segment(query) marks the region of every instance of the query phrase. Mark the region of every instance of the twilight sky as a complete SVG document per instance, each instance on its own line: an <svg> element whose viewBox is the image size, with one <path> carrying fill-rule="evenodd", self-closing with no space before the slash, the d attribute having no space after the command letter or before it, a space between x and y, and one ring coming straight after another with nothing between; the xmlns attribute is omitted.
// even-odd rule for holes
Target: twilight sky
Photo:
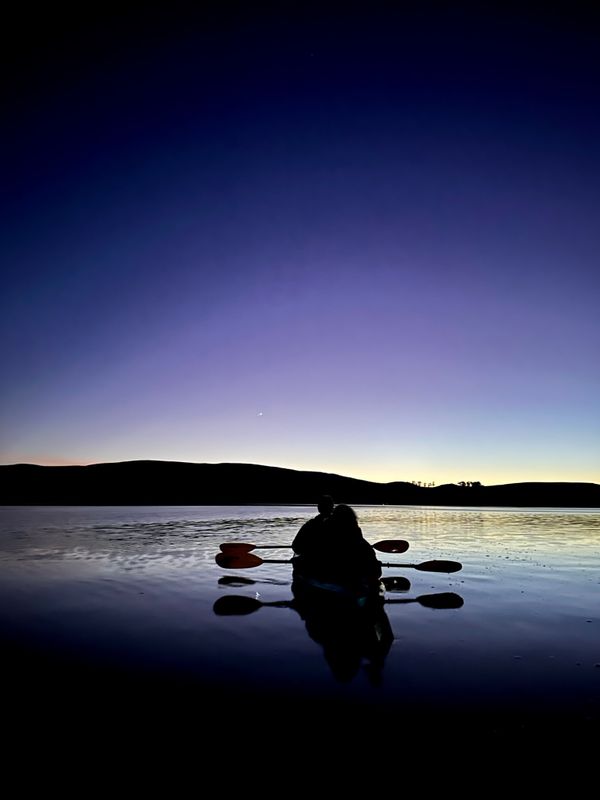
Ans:
<svg viewBox="0 0 600 800"><path fill-rule="evenodd" d="M285 1L269 11L219 4L220 11L145 12L80 18L48 12L12 20L3 73L0 342L3 378L0 405L0 461L56 464L143 459L253 462L387 480L511 482L521 480L600 481L600 27L595 17L544 11L477 11L477 5L414 3L419 11L393 10L391 5L346 4L344 12Z"/></svg>

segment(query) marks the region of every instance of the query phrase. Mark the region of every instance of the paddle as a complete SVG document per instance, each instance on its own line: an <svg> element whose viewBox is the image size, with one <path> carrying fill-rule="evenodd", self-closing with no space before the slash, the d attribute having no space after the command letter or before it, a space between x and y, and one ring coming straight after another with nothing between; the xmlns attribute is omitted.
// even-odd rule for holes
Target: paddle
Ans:
<svg viewBox="0 0 600 800"><path fill-rule="evenodd" d="M250 543L238 542L229 542L220 544L220 550L225 553L233 555L248 553L253 550L258 549L284 549L291 548L291 545L258 545ZM404 540L383 540L371 545L377 551L389 553L403 553L407 551L409 547L409 543Z"/></svg>
<svg viewBox="0 0 600 800"><path fill-rule="evenodd" d="M404 592L410 590L411 584L407 578L400 576L394 576L390 577L384 577L379 580L388 592ZM240 587L254 585L258 583L269 583L284 584L284 581L259 581L239 576L225 576L218 579L218 585Z"/></svg>
<svg viewBox="0 0 600 800"><path fill-rule="evenodd" d="M265 563L276 564L284 564L293 563L293 559L263 559L251 553L236 555L231 555L221 552L215 556L216 563L221 567L228 569L241 569L257 567ZM431 560L416 564L410 564L389 562L380 564L384 567L407 568L413 568L422 571L448 573L456 572L462 569L462 564L454 561L440 560Z"/></svg>
<svg viewBox="0 0 600 800"><path fill-rule="evenodd" d="M215 614L223 616L236 615L247 615L265 606L281 608L293 608L297 601L292 600L284 601L264 602L252 597L230 595L221 597L214 603L213 610ZM463 598L455 593L438 593L418 596L414 598L407 598L382 601L387 604L395 604L418 603L428 608L437 609L454 609L462 607L464 603Z"/></svg>

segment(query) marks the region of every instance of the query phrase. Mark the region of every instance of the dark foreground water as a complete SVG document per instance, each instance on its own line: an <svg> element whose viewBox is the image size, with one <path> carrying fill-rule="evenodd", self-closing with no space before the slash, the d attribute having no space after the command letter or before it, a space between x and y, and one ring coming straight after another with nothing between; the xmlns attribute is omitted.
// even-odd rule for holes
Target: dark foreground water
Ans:
<svg viewBox="0 0 600 800"><path fill-rule="evenodd" d="M213 611L217 599L233 594L266 603L292 599L290 564L266 563L254 569L223 570L214 563L221 542L233 541L287 545L314 508L296 507L138 507L0 508L0 626L6 711L13 731L46 730L65 718L78 737L103 732L103 736L160 736L189 727L201 753L220 748L275 747L297 754L300 742L325 742L332 736L363 742L417 742L439 748L469 736L496 744L507 739L541 737L559 742L595 738L600 715L600 511L576 510L443 509L404 507L358 507L360 522L367 540L408 539L411 548L403 556L378 556L399 565L383 572L406 579L397 591L388 591L387 600L416 599L410 603L387 603L366 647L364 629L353 642L346 620L340 621L344 641L336 640L335 619L301 618L302 609L262 605L246 615L220 616ZM436 558L461 561L463 570L451 575L422 572L400 565ZM441 592L459 593L465 603L458 609L430 609L416 598ZM263 558L289 558L291 550L255 551Z"/></svg>

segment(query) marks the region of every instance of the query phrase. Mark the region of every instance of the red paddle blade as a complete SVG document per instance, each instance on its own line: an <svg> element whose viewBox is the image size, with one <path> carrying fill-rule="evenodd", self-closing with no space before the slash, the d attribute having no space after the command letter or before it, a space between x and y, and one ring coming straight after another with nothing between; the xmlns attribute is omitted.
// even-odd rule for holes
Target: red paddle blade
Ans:
<svg viewBox="0 0 600 800"><path fill-rule="evenodd" d="M375 550L388 553L403 553L407 551L409 547L409 542L402 540L383 540L372 545Z"/></svg>
<svg viewBox="0 0 600 800"><path fill-rule="evenodd" d="M236 554L234 555L221 552L216 555L215 560L218 565L226 569L240 569L256 567L262 564L264 560L250 553Z"/></svg>
<svg viewBox="0 0 600 800"><path fill-rule="evenodd" d="M220 549L223 553L232 554L242 554L247 553L255 549L255 545L250 543L234 542L227 543L220 544Z"/></svg>

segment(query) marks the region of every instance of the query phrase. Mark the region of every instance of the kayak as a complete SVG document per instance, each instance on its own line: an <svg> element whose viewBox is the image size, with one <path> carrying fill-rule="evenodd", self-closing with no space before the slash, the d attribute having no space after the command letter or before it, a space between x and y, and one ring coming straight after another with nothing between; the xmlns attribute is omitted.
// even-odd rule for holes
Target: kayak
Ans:
<svg viewBox="0 0 600 800"><path fill-rule="evenodd" d="M382 605L385 593L385 588L381 580L375 580L360 576L349 579L335 575L321 569L316 569L308 562L300 556L292 558L293 570L292 590L295 598L309 602L345 601L362 609L373 602Z"/></svg>

